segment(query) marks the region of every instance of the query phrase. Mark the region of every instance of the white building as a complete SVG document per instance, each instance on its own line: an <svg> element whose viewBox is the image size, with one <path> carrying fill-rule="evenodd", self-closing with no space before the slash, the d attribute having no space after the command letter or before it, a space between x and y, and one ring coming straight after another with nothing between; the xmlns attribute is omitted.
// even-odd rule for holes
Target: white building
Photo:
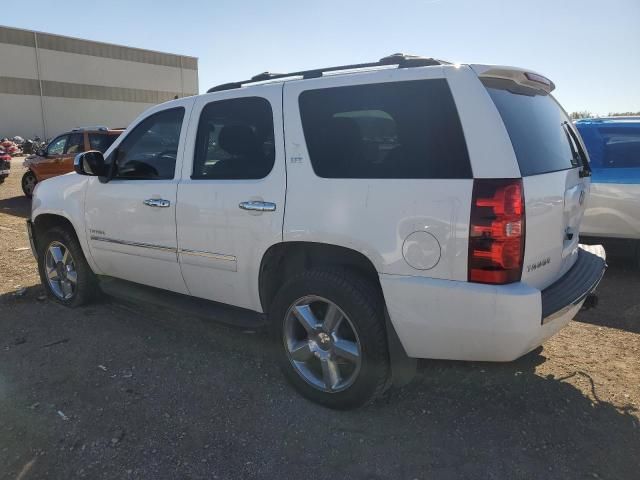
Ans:
<svg viewBox="0 0 640 480"><path fill-rule="evenodd" d="M0 137L11 137L18 135L28 138L37 135L48 138L81 125L105 125L111 127L125 127L140 113L148 107L174 98L198 94L197 58L134 48L0 26Z"/></svg>

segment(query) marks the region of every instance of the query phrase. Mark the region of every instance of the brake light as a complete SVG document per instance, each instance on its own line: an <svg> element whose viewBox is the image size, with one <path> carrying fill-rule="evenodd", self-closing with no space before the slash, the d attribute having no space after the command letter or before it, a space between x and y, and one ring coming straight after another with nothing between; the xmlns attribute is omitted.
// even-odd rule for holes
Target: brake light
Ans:
<svg viewBox="0 0 640 480"><path fill-rule="evenodd" d="M470 282L497 284L504 284L519 281L521 276L524 252L525 224L522 179L474 179L470 223L468 263L468 278Z"/></svg>
<svg viewBox="0 0 640 480"><path fill-rule="evenodd" d="M553 87L552 86L552 82L550 80L543 76L535 73L529 72L525 72L525 77L530 81L542 84L549 88Z"/></svg>

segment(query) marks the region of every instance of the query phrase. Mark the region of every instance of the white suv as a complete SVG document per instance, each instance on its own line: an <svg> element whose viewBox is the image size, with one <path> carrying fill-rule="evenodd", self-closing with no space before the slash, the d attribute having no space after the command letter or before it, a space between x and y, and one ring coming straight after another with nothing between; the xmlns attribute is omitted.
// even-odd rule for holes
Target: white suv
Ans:
<svg viewBox="0 0 640 480"><path fill-rule="evenodd" d="M555 85L537 73L510 67L455 65L433 59L395 54L378 62L283 74L261 74L249 80L212 88L207 94L175 100L151 108L134 121L105 154L86 152L76 157L76 172L38 184L28 227L44 284L56 301L78 307L93 297L99 280L118 279L158 289L164 299L219 302L268 315L284 374L301 394L332 408L352 408L366 403L389 386L407 381L417 358L495 361L511 361L535 348L569 322L601 280L605 267L603 248L579 246L578 234L589 184L589 165L580 139L568 117L550 93Z"/></svg>

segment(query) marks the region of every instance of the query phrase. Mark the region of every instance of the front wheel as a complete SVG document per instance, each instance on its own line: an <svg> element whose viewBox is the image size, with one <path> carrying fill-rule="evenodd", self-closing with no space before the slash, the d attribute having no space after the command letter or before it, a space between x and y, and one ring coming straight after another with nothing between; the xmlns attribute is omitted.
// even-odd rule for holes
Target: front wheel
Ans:
<svg viewBox="0 0 640 480"><path fill-rule="evenodd" d="M39 247L38 254L38 266L42 283L49 294L58 302L66 306L75 307L85 304L93 299L97 290L97 280L86 260L76 236L63 227L54 227L43 234L38 240Z"/></svg>
<svg viewBox="0 0 640 480"><path fill-rule="evenodd" d="M337 270L308 270L290 279L277 294L270 312L281 367L285 376L302 395L315 402L331 408L340 409L356 408L367 403L383 392L389 373L389 362L384 317L384 303L376 287L352 272Z"/></svg>
<svg viewBox="0 0 640 480"><path fill-rule="evenodd" d="M30 169L23 175L21 184L23 192L28 198L31 198L34 190L37 183L37 179L34 173Z"/></svg>

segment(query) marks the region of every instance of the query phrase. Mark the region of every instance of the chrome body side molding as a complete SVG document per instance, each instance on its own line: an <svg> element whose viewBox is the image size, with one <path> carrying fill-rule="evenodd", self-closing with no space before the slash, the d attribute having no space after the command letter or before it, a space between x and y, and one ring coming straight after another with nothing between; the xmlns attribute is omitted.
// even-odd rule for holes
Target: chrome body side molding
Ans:
<svg viewBox="0 0 640 480"><path fill-rule="evenodd" d="M180 249L154 244L135 242L111 238L102 236L92 235L91 240L95 242L100 242L108 244L136 247L173 253L180 255L179 261L186 264L219 269L230 271L237 271L237 258L232 255L204 251L185 249Z"/></svg>

